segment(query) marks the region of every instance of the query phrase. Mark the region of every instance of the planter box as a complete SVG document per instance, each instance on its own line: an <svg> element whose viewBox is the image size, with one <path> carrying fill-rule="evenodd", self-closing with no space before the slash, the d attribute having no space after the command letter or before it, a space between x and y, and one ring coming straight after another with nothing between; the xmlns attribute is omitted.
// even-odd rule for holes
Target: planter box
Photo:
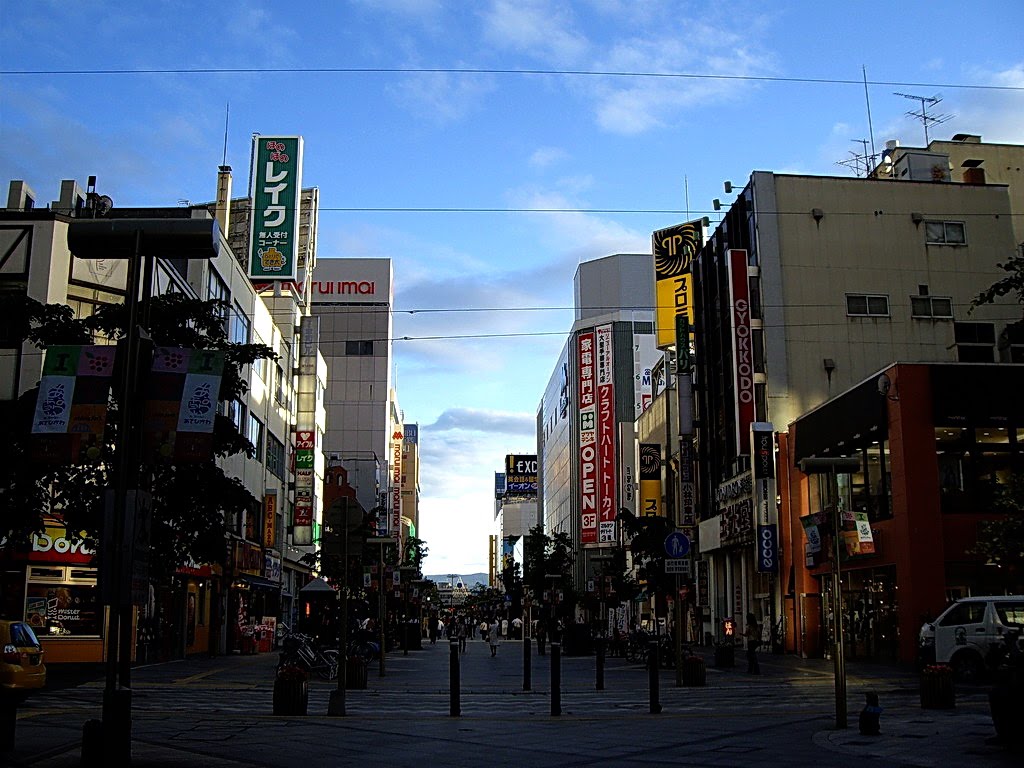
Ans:
<svg viewBox="0 0 1024 768"><path fill-rule="evenodd" d="M306 716L308 707L308 681L297 679L275 677L273 697L273 715L278 716Z"/></svg>
<svg viewBox="0 0 1024 768"><path fill-rule="evenodd" d="M935 670L927 670L922 673L920 680L920 700L922 708L935 709L946 709L955 707L955 693L953 681L953 669L948 667Z"/></svg>

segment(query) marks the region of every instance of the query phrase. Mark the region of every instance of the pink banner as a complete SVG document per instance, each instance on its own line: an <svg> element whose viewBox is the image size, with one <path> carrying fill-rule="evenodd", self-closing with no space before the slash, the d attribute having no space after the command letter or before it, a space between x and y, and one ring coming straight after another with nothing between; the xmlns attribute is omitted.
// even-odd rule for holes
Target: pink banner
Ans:
<svg viewBox="0 0 1024 768"><path fill-rule="evenodd" d="M598 541L603 542L615 541L615 519L617 511L616 461L616 431L612 328L610 324L596 327L597 365L596 369L597 389L598 492L599 496L599 520Z"/></svg>

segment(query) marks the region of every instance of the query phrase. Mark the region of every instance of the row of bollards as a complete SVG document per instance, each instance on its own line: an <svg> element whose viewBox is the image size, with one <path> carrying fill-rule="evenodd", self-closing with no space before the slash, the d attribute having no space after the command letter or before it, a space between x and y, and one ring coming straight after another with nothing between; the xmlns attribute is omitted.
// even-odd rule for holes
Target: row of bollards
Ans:
<svg viewBox="0 0 1024 768"><path fill-rule="evenodd" d="M553 642L549 645L551 649L550 678L550 713L553 717L562 715L561 698L561 642ZM461 677L459 644L458 640L451 640L450 645L450 716L455 717L461 716ZM648 653L649 685L649 706L651 714L661 714L658 646L656 642L651 642ZM596 690L604 690L604 666L605 660L604 643L599 641L597 648L597 669ZM531 673L530 650L528 640L524 639L524 657L523 688L525 692L531 690Z"/></svg>

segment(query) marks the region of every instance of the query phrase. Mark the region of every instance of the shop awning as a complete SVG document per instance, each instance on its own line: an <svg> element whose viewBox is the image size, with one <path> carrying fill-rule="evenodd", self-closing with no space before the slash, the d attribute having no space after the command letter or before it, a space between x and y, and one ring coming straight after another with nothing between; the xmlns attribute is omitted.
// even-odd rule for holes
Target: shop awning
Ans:
<svg viewBox="0 0 1024 768"><path fill-rule="evenodd" d="M278 590L280 589L280 583L261 576L239 572L236 576L236 582L240 581L251 587Z"/></svg>

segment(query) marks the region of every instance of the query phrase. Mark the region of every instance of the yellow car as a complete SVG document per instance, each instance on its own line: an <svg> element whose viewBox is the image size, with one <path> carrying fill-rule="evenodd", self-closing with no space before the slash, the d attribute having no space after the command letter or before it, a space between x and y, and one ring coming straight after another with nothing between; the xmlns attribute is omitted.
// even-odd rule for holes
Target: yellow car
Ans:
<svg viewBox="0 0 1024 768"><path fill-rule="evenodd" d="M24 695L33 690L43 688L46 682L46 668L43 662L44 654L40 643L29 624L22 621L0 620L0 692L12 692L18 695Z"/></svg>

